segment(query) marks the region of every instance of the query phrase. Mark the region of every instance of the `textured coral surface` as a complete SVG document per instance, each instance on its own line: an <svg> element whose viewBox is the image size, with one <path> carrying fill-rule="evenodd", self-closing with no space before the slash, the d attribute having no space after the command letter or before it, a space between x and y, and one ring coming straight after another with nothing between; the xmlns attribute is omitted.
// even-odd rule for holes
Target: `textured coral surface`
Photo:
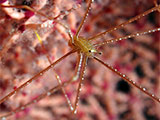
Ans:
<svg viewBox="0 0 160 120"><path fill-rule="evenodd" d="M91 58L88 60L81 93L77 113L76 115L72 115L66 100L61 89L52 94L33 104L26 107L21 111L7 118L9 120L79 120L160 120L160 107L159 103L153 100L142 92L121 79L121 78ZM48 55L53 62L72 49L68 45L69 38L64 27L53 21L47 19L40 15L25 9L7 8L0 7L0 99L15 89L36 74L45 68L50 64L46 56ZM110 64L123 73L124 73L131 79L144 87L150 92L160 97L160 67L160 44L160 32L153 33L105 45L98 50L103 54L98 56L105 62ZM92 8L84 25L79 35L87 38L117 25L128 20L133 17L149 9L154 7L153 0L95 0L92 4ZM74 35L87 7L88 0L84 1L78 0L1 0L0 4L7 5L27 5L44 14L51 17L54 17L60 14L64 14L57 20L70 28L73 35ZM58 83L51 68L50 70L38 77L30 84L1 104L0 105L0 116L9 112L20 106L32 101L41 94L54 87L59 84ZM123 36L140 31L148 30L148 29L160 27L160 14L156 11L146 16L135 22L129 24L123 28L122 28L93 41L95 43ZM77 52L69 56L55 66L55 70L58 74L63 82L72 79L76 72ZM70 84L65 87L65 90L73 105L76 95L78 81ZM45 50L43 49L35 33L36 30L42 40ZM78 6L78 8L68 13L67 10Z"/></svg>

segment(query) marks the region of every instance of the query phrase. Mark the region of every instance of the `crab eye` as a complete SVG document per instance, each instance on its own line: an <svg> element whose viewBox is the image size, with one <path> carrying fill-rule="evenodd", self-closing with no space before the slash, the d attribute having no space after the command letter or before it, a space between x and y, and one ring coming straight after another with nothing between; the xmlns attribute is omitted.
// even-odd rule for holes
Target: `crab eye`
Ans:
<svg viewBox="0 0 160 120"><path fill-rule="evenodd" d="M102 53L100 52L97 54L102 55Z"/></svg>
<svg viewBox="0 0 160 120"><path fill-rule="evenodd" d="M87 51L90 52L91 52L91 50Z"/></svg>

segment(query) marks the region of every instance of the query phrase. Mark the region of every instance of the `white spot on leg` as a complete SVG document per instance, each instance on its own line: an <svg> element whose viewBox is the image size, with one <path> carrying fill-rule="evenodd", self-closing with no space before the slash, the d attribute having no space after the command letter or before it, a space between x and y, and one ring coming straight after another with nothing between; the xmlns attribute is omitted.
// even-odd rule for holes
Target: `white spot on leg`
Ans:
<svg viewBox="0 0 160 120"><path fill-rule="evenodd" d="M79 78L78 77L77 75L73 77L73 81L75 81Z"/></svg>
<svg viewBox="0 0 160 120"><path fill-rule="evenodd" d="M29 82L27 82L27 85L29 85Z"/></svg>
<svg viewBox="0 0 160 120"><path fill-rule="evenodd" d="M80 87L79 91L83 90L81 89Z"/></svg>
<svg viewBox="0 0 160 120"><path fill-rule="evenodd" d="M70 107L71 111L73 111L73 107L72 106Z"/></svg>
<svg viewBox="0 0 160 120"><path fill-rule="evenodd" d="M146 88L143 88L143 91L146 91Z"/></svg>
<svg viewBox="0 0 160 120"><path fill-rule="evenodd" d="M75 109L74 114L77 114L77 110L76 111Z"/></svg>
<svg viewBox="0 0 160 120"><path fill-rule="evenodd" d="M67 11L64 12L66 16L67 15L70 13Z"/></svg>

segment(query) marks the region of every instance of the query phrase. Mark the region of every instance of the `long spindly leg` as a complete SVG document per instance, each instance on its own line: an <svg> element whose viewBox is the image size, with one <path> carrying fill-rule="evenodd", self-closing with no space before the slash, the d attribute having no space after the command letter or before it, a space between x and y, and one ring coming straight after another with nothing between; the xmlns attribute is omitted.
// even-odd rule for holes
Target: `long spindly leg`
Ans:
<svg viewBox="0 0 160 120"><path fill-rule="evenodd" d="M158 0L154 0L155 7L156 6L158 6ZM158 12L160 12L160 8L159 6Z"/></svg>
<svg viewBox="0 0 160 120"><path fill-rule="evenodd" d="M82 56L78 55L76 63L75 72L75 74L72 78L73 81L77 81L79 77L80 73L81 64L80 63L81 57Z"/></svg>
<svg viewBox="0 0 160 120"><path fill-rule="evenodd" d="M67 33L69 37L72 41L73 44L74 42L73 37L71 31L68 26L63 24L64 23L58 22L56 22L65 28Z"/></svg>
<svg viewBox="0 0 160 120"><path fill-rule="evenodd" d="M102 42L103 43L94 44L95 47L97 47L110 43L120 41L126 39L133 38L137 36L144 35L146 34L155 32L160 31L160 26L159 28L151 29L141 32L139 32L132 34L122 37L116 38Z"/></svg>
<svg viewBox="0 0 160 120"><path fill-rule="evenodd" d="M133 22L149 14L152 12L156 11L160 9L160 5L157 5L157 6L148 10L147 11L136 16L121 24L117 26L115 26L103 32L89 38L87 39L90 41L101 37L108 33L110 33L118 29L123 27L128 24Z"/></svg>
<svg viewBox="0 0 160 120"><path fill-rule="evenodd" d="M58 15L54 17L50 17L45 14L43 14L43 13L36 10L26 5L0 5L0 7L5 8L21 8L22 10L22 8L30 11L34 13L34 14L38 14L44 17L48 20L50 20L54 22L52 23L56 23L56 22L60 24L63 24L58 21L61 19L59 18L62 18L67 15L74 10L75 10L80 7L80 5L76 5L73 7L69 9L64 12L63 12ZM26 28L30 28L33 29L31 28L37 29L35 28L40 27L40 24L29 24L25 25ZM64 25L62 25L62 26L66 28Z"/></svg>
<svg viewBox="0 0 160 120"><path fill-rule="evenodd" d="M58 17L59 18L62 16L64 16L68 14L73 10L75 10L81 6L77 6L70 9L62 13L61 13L55 17L54 18L46 16L46 15L30 7L25 5L21 6L11 5L0 5L0 7L5 8L21 8L26 9L35 13L36 14L42 15L44 17L48 20L54 20L53 24L55 22L56 22L60 24L62 24L58 21ZM18 31L18 29L15 29L15 31L11 33L13 34L11 35L7 38L8 40L8 42L4 45L2 50L0 52L0 62L2 58L8 50L13 42L13 38L12 40L13 35L17 33ZM23 27L27 28L34 29L34 30L41 26L40 24L28 24ZM68 31L70 37L71 39L71 35ZM19 27L22 25L24 24L20 24ZM62 26L64 27L63 24Z"/></svg>
<svg viewBox="0 0 160 120"><path fill-rule="evenodd" d="M93 1L94 0L89 0L89 4L86 11L84 16L79 26L78 27L77 31L76 32L76 37L80 36L79 35L79 33L88 15L89 10L91 9L91 5Z"/></svg>
<svg viewBox="0 0 160 120"><path fill-rule="evenodd" d="M83 80L84 80L85 67L86 67L88 57L84 54L82 53L80 53L80 60L79 61L77 73L78 77L79 83L77 91L77 93L74 105L73 113L76 114L77 110L78 102L80 98L80 94Z"/></svg>
<svg viewBox="0 0 160 120"><path fill-rule="evenodd" d="M71 80L65 82L60 85L58 85L54 87L46 92L40 95L36 98L28 103L17 108L13 110L5 115L0 116L0 120L6 120L6 118L12 115L14 115L14 114L23 110L28 106L32 104L36 103L42 99L47 96L51 96L50 95L63 87L64 87L73 82L72 78Z"/></svg>
<svg viewBox="0 0 160 120"><path fill-rule="evenodd" d="M0 119L4 120L8 117L14 114L23 110L28 106L32 104L36 103L42 99L47 96L49 96L53 93L62 88L63 88L69 84L75 81L75 79L71 79L71 80L65 82L53 88L42 94L33 100L28 103L17 108L13 110L5 115L0 116ZM77 90L77 94L75 102L74 113L76 112L76 109L78 105L78 102L81 89L83 77L84 73L87 60L87 56L83 55L80 55L79 58L78 63L79 63L77 68L78 70L77 69L77 74L79 74L79 76L80 82Z"/></svg>
<svg viewBox="0 0 160 120"><path fill-rule="evenodd" d="M49 96L53 93L62 88L63 88L69 84L75 81L76 80L72 79L70 80L65 82L60 84L60 85L57 86L53 88L42 94L33 100L28 103L17 108L13 110L5 115L0 116L0 119L5 120L6 120L6 118L14 114L23 110L28 106L32 104L36 103L42 99L47 96ZM86 64L87 58L87 56L82 56L78 57L81 58L77 61L79 61L79 63L77 68L81 69L79 70L80 74L80 78L79 76L80 81L79 86L77 90L77 92L78 90L77 95L74 109L75 111L78 105L79 96L81 89L83 77Z"/></svg>
<svg viewBox="0 0 160 120"><path fill-rule="evenodd" d="M37 77L42 75L51 68L53 67L58 63L68 56L77 51L75 50L71 50L71 51L67 53L63 56L61 57L50 65L41 71L30 79L24 83L14 90L7 95L1 99L0 100L0 104L9 98L13 95L15 94L23 88L28 85L33 81L36 79L34 78L38 78Z"/></svg>
<svg viewBox="0 0 160 120"><path fill-rule="evenodd" d="M5 8L19 8L28 10L34 12L32 13L38 14L48 19L49 20L56 20L62 16L64 16L68 14L73 10L77 9L79 6L75 7L72 8L62 13L61 13L55 17L50 17L45 14L43 14L43 13L36 10L26 5L0 5L0 7Z"/></svg>
<svg viewBox="0 0 160 120"><path fill-rule="evenodd" d="M72 112L73 108L71 102L66 93L65 89L62 87L61 88L61 89L67 101L69 107ZM58 75L54 69L53 67L52 69L58 82L59 86L63 85L62 84L62 82L59 75ZM35 30L35 33L42 47L46 54L46 52L46 51L45 47L42 42L41 38L37 32ZM52 62L48 54L47 53L46 56L47 58L49 63L52 64Z"/></svg>
<svg viewBox="0 0 160 120"><path fill-rule="evenodd" d="M44 17L46 17L51 20L54 19L49 17L48 17L44 14L26 5L0 5L1 7L6 8L19 8L28 10L33 12L34 13L38 14Z"/></svg>
<svg viewBox="0 0 160 120"><path fill-rule="evenodd" d="M124 74L120 73L119 71L108 64L103 62L103 61L96 57L94 57L94 59L109 69L115 73L119 76L124 80L137 88L147 95L149 96L153 99L159 103L160 103L160 98L159 98L153 94L147 91L146 88L143 87L139 85L135 82L130 79Z"/></svg>

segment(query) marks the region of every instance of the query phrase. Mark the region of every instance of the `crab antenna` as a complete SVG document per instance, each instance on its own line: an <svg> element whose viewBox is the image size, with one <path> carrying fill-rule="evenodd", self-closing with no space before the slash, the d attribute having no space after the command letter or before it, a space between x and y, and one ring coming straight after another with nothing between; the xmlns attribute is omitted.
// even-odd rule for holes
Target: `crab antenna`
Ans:
<svg viewBox="0 0 160 120"><path fill-rule="evenodd" d="M91 5L93 1L94 0L89 0L89 4L86 11L84 16L77 30L76 35L78 37L80 31L88 15L89 10L91 9Z"/></svg>
<svg viewBox="0 0 160 120"><path fill-rule="evenodd" d="M80 79L77 91L77 93L75 101L75 105L73 111L74 114L78 113L77 112L78 100L79 102L81 89L83 83L82 83L84 79L84 75L87 61L88 57L82 53L80 53L80 56L79 67L77 67L81 69L77 70L78 73L79 71L79 81Z"/></svg>
<svg viewBox="0 0 160 120"><path fill-rule="evenodd" d="M159 98L153 94L147 91L146 88L143 87L138 85L137 83L130 79L124 74L120 73L119 71L108 64L104 63L103 61L96 57L94 57L94 59L109 69L115 73L119 76L124 80L137 88L147 95L151 97L151 98L159 103L160 103L160 98Z"/></svg>
<svg viewBox="0 0 160 120"><path fill-rule="evenodd" d="M140 19L140 18L145 16L152 12L156 11L156 10L160 9L160 5L156 5L158 6L152 8L152 9L147 10L147 11L136 16L121 24L115 27L113 27L103 32L89 38L87 39L90 41L101 37L108 33L110 33L120 28L124 27L124 26L137 20Z"/></svg>
<svg viewBox="0 0 160 120"><path fill-rule="evenodd" d="M69 107L72 112L73 108L71 102L66 93L65 89L62 87L61 88L63 93L67 101ZM37 32L36 30L35 33L44 51L46 52L45 46L44 46L42 41L41 38ZM52 69L58 82L61 87L62 83L62 82L59 75L58 75L54 69L55 68ZM46 54L46 56L48 60L49 63L52 64L52 62L48 54Z"/></svg>
<svg viewBox="0 0 160 120"><path fill-rule="evenodd" d="M119 41L130 38L133 38L137 36L144 35L146 34L155 32L160 31L160 27L158 28L152 29L141 32L139 32L132 34L122 37L116 38L109 40L103 42L98 44L94 44L95 47L104 45L110 43Z"/></svg>
<svg viewBox="0 0 160 120"><path fill-rule="evenodd" d="M63 56L61 57L53 63L41 71L30 79L21 85L13 91L11 92L7 95L1 99L0 100L0 104L9 98L13 95L15 94L23 88L31 83L31 82L35 80L36 77L37 79L37 77L42 75L51 68L53 67L58 63L71 54L77 51L75 50L71 50L71 51L67 53Z"/></svg>

